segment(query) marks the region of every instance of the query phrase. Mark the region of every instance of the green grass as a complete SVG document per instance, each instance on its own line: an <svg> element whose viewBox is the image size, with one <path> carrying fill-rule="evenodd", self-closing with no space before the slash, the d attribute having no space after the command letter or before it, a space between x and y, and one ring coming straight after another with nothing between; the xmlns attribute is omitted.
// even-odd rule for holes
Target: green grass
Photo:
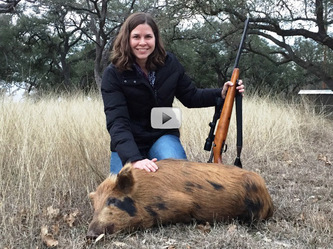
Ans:
<svg viewBox="0 0 333 249"><path fill-rule="evenodd" d="M85 235L93 211L87 196L109 173L109 136L106 130L102 102L100 96L94 96L89 99L79 95L60 99L49 97L36 101L28 100L19 104L3 98L0 103L0 248L46 248L41 231L42 227L48 226L48 236L58 243L57 248L237 248L329 248L333 241L333 182L331 161L333 157L333 121L313 112L310 106L296 105L281 99L261 98L254 96L244 98L244 142L242 156L243 167L261 174L265 179L276 208L273 218L267 221L250 227L242 225L237 222L215 224L204 230L196 224L179 224L139 231L133 233L108 236L94 244L85 242ZM210 153L203 150L214 108L196 109L187 109L177 102L182 110L183 122L181 129L181 139L190 160L197 161L207 161ZM223 157L224 163L232 164L235 158L235 123L233 114L227 139L228 151Z"/></svg>

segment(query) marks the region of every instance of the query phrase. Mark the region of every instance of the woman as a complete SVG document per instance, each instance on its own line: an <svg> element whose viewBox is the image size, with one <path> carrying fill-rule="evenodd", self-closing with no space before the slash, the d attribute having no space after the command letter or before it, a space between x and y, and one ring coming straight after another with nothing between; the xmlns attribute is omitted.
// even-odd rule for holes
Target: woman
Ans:
<svg viewBox="0 0 333 249"><path fill-rule="evenodd" d="M106 117L107 127L111 137L111 159L110 170L112 174L117 174L125 163L132 162L133 167L145 170L149 172L155 172L158 168L155 161L167 158L186 159L186 155L179 139L180 134L178 129L155 129L151 127L150 117L152 108L157 107L171 107L175 96L185 107L207 107L215 105L217 97L225 98L227 88L233 84L229 82L224 84L223 89L199 89L195 87L190 78L186 75L183 67L172 53L166 53L161 40L159 30L153 18L148 13L134 13L128 17L122 26L114 44L111 56L111 63L104 71L101 90ZM245 92L241 81L237 88L239 92Z"/></svg>

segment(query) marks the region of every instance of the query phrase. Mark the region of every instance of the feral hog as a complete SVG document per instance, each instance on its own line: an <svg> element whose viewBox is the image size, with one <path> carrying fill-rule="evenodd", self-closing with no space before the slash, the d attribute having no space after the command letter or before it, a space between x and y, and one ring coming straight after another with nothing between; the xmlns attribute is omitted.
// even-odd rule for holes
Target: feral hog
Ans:
<svg viewBox="0 0 333 249"><path fill-rule="evenodd" d="M89 195L93 202L94 212L93 219L88 227L87 238L95 238L103 233L114 233L120 231L151 227L157 224L161 224L182 222L186 223L194 219L205 222L224 221L236 218L249 223L254 220L262 220L272 216L273 206L271 198L266 188L264 180L258 174L233 166L218 164L189 162L184 160L172 160L168 159L156 162L159 168L157 172L151 173L138 169L133 168L131 164L126 164L117 176L110 176L98 186L97 190Z"/></svg>

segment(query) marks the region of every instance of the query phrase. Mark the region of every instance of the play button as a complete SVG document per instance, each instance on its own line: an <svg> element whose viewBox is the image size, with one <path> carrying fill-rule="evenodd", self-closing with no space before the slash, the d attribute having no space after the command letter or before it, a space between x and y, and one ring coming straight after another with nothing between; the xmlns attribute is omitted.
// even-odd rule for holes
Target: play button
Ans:
<svg viewBox="0 0 333 249"><path fill-rule="evenodd" d="M159 129L171 129L180 128L181 124L181 111L179 108L169 107L157 107L152 109L151 114L151 124L152 128Z"/></svg>
<svg viewBox="0 0 333 249"><path fill-rule="evenodd" d="M165 113L163 111L162 116L162 125L166 123L167 122L173 118L171 117Z"/></svg>

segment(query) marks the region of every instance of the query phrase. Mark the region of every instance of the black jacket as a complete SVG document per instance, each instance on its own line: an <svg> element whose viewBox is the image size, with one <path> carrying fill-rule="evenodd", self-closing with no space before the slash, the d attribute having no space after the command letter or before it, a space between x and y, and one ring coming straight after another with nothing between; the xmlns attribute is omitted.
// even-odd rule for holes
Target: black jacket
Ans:
<svg viewBox="0 0 333 249"><path fill-rule="evenodd" d="M156 70L156 80L153 88L149 83L147 79L140 75L134 67L132 71L125 71L121 73L111 64L105 70L103 76L101 89L107 126L109 132L111 137L111 150L118 152L123 164L145 158L149 149L158 138L165 134L172 134L179 136L179 129L153 129L151 126L150 114L153 107L171 107L175 96L181 103L187 107L203 107L214 106L216 103L216 98L221 96L221 89L199 89L194 86L190 78L185 73L183 67L172 53L168 53L164 66Z"/></svg>

